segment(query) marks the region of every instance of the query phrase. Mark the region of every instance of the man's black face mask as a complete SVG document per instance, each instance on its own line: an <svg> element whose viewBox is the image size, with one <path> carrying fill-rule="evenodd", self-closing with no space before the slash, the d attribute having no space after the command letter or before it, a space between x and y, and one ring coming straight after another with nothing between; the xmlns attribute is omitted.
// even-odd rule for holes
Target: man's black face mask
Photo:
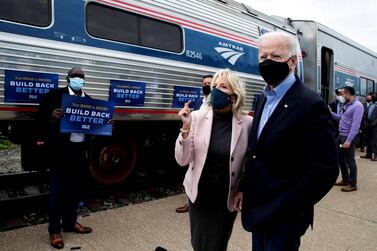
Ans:
<svg viewBox="0 0 377 251"><path fill-rule="evenodd" d="M289 73L289 69L288 62L292 57L290 57L287 61L283 62L279 62L269 59L266 60L260 63L259 64L259 70L261 75L268 85L275 86L277 85L285 79Z"/></svg>
<svg viewBox="0 0 377 251"><path fill-rule="evenodd" d="M204 85L203 87L202 85L202 90L203 94L208 96L211 92L211 89L209 85Z"/></svg>

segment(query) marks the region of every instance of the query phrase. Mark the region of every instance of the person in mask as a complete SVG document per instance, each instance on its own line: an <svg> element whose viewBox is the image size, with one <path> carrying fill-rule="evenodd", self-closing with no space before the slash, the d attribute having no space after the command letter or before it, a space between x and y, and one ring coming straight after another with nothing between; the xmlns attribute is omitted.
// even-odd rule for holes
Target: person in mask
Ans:
<svg viewBox="0 0 377 251"><path fill-rule="evenodd" d="M216 72L211 85L212 92L208 97L210 106L206 109L191 112L189 108L190 101L185 104L178 114L182 122L181 132L176 140L175 157L178 164L182 166L189 165L183 184L189 200L189 212L192 248L196 251L217 251L226 250L237 212L233 208L233 200L242 172L242 165L247 149L247 144L252 122L252 116L244 115L242 111L245 99L245 90L242 82L236 74L228 69Z"/></svg>
<svg viewBox="0 0 377 251"><path fill-rule="evenodd" d="M202 89L203 97L199 99L198 100L195 104L194 106L194 110L204 109L208 108L208 104L207 102L208 97L211 92L211 87L210 87L212 79L213 79L213 75L206 75L202 77Z"/></svg>
<svg viewBox="0 0 377 251"><path fill-rule="evenodd" d="M74 232L82 234L86 234L92 231L91 227L86 227L77 222L77 211L79 202L80 186L83 176L88 164L87 152L89 136L81 133L60 133L60 120L64 115L61 104L63 94L76 95L82 97L88 97L82 89L85 83L85 76L83 71L76 66L69 70L66 78L68 84L66 87L57 89L46 94L39 106L37 114L37 121L40 127L41 136L43 140L48 158L50 171L50 195L48 212L49 220L48 231L50 235L50 243L54 248L61 249L64 247L61 231L68 232Z"/></svg>
<svg viewBox="0 0 377 251"><path fill-rule="evenodd" d="M335 113L338 114L340 114L342 106L343 105L345 101L342 95L341 94L341 89L339 88L335 90L335 100L331 103L329 105L330 110ZM332 120L336 137L338 137L338 132L339 122L336 120Z"/></svg>
<svg viewBox="0 0 377 251"><path fill-rule="evenodd" d="M336 186L343 186L340 191L346 192L357 191L357 167L355 159L355 147L364 111L363 105L357 99L355 96L355 92L354 88L349 86L345 86L342 90L342 95L345 101L340 115L332 113L332 117L338 121L339 121L339 134L338 143L340 147L339 154L340 167L342 179L341 181L335 183Z"/></svg>
<svg viewBox="0 0 377 251"><path fill-rule="evenodd" d="M195 104L194 106L194 110L200 110L208 108L208 104L207 99L209 95L211 92L211 82L213 78L213 75L206 75L202 77L202 89L203 97L199 99L198 100ZM179 213L187 213L188 211L188 203L186 203L186 204L180 207L176 208L176 212Z"/></svg>
<svg viewBox="0 0 377 251"><path fill-rule="evenodd" d="M376 105L375 100L374 102L372 98L376 96L372 93L368 93L366 97L366 102L364 105L364 113L362 123L362 125L364 133L362 138L361 139L363 143L363 146L366 146L366 154L362 156L360 156L361 158L372 159L374 158L372 152L372 148L374 144L372 131L371 122L372 115L375 109ZM377 159L377 144L375 147L376 161Z"/></svg>
<svg viewBox="0 0 377 251"><path fill-rule="evenodd" d="M249 138L249 144L245 162L245 172L240 182L239 190L234 200L234 207L241 212L241 216L243 227L246 231L252 232L252 251L290 251L299 250L301 236L305 233L309 225L313 223L314 205L324 197L332 187L339 173L335 135L331 123L331 117L328 107L320 96L303 85L298 76L294 74L298 59L297 54L297 39L289 34L277 31L261 35L259 42L259 70L262 78L266 81L266 85L258 101Z"/></svg>

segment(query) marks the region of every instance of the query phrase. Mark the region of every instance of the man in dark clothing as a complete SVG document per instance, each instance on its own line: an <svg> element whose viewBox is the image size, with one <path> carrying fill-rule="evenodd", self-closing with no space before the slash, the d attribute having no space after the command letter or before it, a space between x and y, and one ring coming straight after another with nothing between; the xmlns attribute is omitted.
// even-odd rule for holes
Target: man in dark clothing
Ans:
<svg viewBox="0 0 377 251"><path fill-rule="evenodd" d="M257 106L249 139L249 144L244 174L240 184L240 191L234 201L236 208L242 212L241 216L244 229L252 232L252 251L294 251L299 249L301 236L305 233L309 225L313 223L314 205L325 196L332 187L339 173L335 136L331 123L331 117L327 106L320 96L302 85L298 77L294 75L294 70L297 64L297 42L295 38L285 33L279 32L270 32L261 36L259 46L259 71L267 84Z"/></svg>
<svg viewBox="0 0 377 251"><path fill-rule="evenodd" d="M335 114L340 114L342 105L343 105L341 102L341 88L340 90L339 88L335 90L335 99L331 104L330 102L329 106L332 112L337 113ZM339 126L339 122L335 120L332 120L336 136L337 137L339 133L338 130Z"/></svg>
<svg viewBox="0 0 377 251"><path fill-rule="evenodd" d="M366 118L365 129L366 134L365 141L367 148L366 154L365 156L361 156L361 158L368 158L372 160L373 161L377 161L377 102L377 94L371 94L367 96L367 108L365 114Z"/></svg>
<svg viewBox="0 0 377 251"><path fill-rule="evenodd" d="M365 152L365 147L369 146L368 145L369 138L367 128L367 118L368 108L371 103L372 105L372 93L368 93L365 98L366 99L366 103L363 103L364 113L362 119L361 125L360 126L359 135L358 137L359 141L357 147L359 147L361 152Z"/></svg>
<svg viewBox="0 0 377 251"><path fill-rule="evenodd" d="M50 168L50 181L49 220L48 230L50 235L50 242L53 247L60 249L64 247L64 243L60 233L62 229L66 232L86 233L90 233L93 229L83 226L77 222L77 212L79 200L79 187L83 177L83 174L88 164L87 152L88 136L81 133L60 133L60 120L64 115L61 105L63 94L75 95L83 97L88 97L82 90L85 80L84 72L79 67L75 67L68 71L67 79L68 85L46 94L39 107L37 115L37 120L40 126L41 136L47 150L48 164Z"/></svg>

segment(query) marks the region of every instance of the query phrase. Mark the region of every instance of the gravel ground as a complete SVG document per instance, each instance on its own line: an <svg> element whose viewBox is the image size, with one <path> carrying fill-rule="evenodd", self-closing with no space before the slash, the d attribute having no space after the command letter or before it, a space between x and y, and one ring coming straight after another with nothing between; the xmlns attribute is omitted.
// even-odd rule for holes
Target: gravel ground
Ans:
<svg viewBox="0 0 377 251"><path fill-rule="evenodd" d="M4 150L0 150L0 174L3 173L12 173L19 172L23 171L21 165L21 148L19 145L15 145L8 149Z"/></svg>
<svg viewBox="0 0 377 251"><path fill-rule="evenodd" d="M118 191L113 193L109 193L96 197L88 198L84 201L80 202L80 206L78 214L83 217L88 216L92 213L96 212L145 202L176 195L183 192L181 184L166 184L158 186L152 186L135 191ZM0 216L0 232L7 231L15 229L48 222L47 207L47 201L48 197L44 197L44 199L33 202L29 201L27 205L34 204L35 207L25 205L23 209L12 210L9 212Z"/></svg>

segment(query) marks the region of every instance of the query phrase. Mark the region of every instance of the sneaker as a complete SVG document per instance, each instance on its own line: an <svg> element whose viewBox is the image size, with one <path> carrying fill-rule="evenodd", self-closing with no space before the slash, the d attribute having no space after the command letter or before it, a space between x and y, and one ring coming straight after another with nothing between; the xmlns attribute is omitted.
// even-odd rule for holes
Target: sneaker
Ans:
<svg viewBox="0 0 377 251"><path fill-rule="evenodd" d="M342 192L348 192L355 191L357 190L357 186L355 185L351 185L351 184L347 186L342 188L341 189Z"/></svg>

